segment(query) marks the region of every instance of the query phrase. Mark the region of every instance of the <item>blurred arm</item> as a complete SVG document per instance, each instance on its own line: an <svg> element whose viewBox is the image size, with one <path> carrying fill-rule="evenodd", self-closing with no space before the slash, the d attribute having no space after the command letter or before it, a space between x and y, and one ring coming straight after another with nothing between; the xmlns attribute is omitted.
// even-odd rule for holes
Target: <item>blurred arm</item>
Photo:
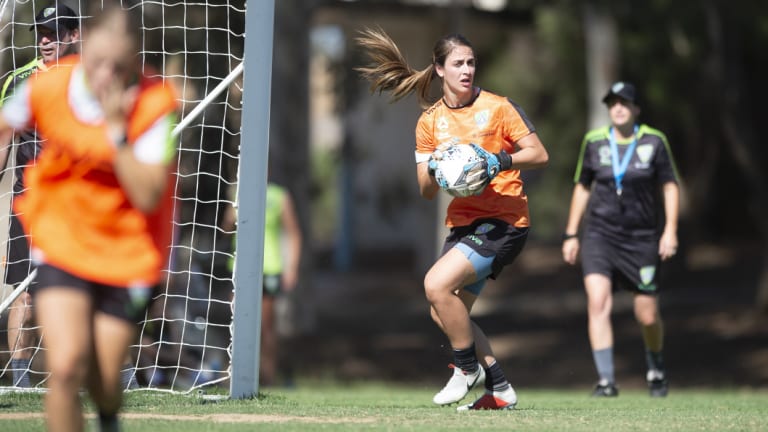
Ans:
<svg viewBox="0 0 768 432"><path fill-rule="evenodd" d="M119 182L134 207L145 213L151 213L157 206L167 186L169 175L169 169L175 151L174 144L170 139L174 115L169 114L160 119L137 139L133 145L124 145L118 146L114 161L114 169Z"/></svg>
<svg viewBox="0 0 768 432"><path fill-rule="evenodd" d="M120 184L132 205L143 213L150 213L155 210L166 188L169 172L167 163L144 163L138 160L134 154L132 147L125 146L118 149L114 162L114 169Z"/></svg>
<svg viewBox="0 0 768 432"><path fill-rule="evenodd" d="M665 216L665 226L659 244L659 254L662 260L668 259L675 255L678 247L677 229L678 225L679 209L679 187L677 183L673 182L668 182L663 185L663 196Z"/></svg>
<svg viewBox="0 0 768 432"><path fill-rule="evenodd" d="M562 251L564 261L571 265L575 264L579 249L579 239L575 236L578 232L580 222L586 210L590 195L590 190L581 183L576 183L573 190L568 219L565 231L565 234L572 237L563 241Z"/></svg>
<svg viewBox="0 0 768 432"><path fill-rule="evenodd" d="M436 196L439 190L439 187L435 179L428 173L428 161L417 163L417 178L421 196L431 201Z"/></svg>
<svg viewBox="0 0 768 432"><path fill-rule="evenodd" d="M287 260L283 275L284 288L288 291L293 290L298 282L302 242L302 236L294 204L290 194L286 192L281 215L281 220L283 232L287 239L288 246Z"/></svg>

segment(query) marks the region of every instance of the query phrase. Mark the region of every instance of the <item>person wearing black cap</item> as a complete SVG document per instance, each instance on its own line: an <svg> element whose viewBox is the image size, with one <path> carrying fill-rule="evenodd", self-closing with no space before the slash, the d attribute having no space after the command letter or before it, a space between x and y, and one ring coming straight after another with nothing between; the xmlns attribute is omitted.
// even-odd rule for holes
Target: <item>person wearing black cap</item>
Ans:
<svg viewBox="0 0 768 432"><path fill-rule="evenodd" d="M57 62L59 58L75 52L79 39L79 21L76 13L61 2L40 10L35 19L35 24L29 29L37 31L37 44L40 56L13 71L4 83L0 92L0 105L11 96L16 88L38 70L46 70L50 64ZM7 338L11 353L11 368L13 372L13 385L21 387L31 387L28 373L34 339L34 332L25 329L30 327L32 316L30 295L24 291L9 309ZM11 214L8 248L5 254L6 263L5 283L14 286L22 282L31 273L31 263L27 239L15 214ZM24 191L24 169L34 162L41 149L41 143L33 130L19 131L15 144L10 137L6 137L1 141L9 144L0 145L0 167L6 166L11 144L16 146L15 159L16 181L13 187L14 198Z"/></svg>
<svg viewBox="0 0 768 432"><path fill-rule="evenodd" d="M662 397L668 394L668 383L662 355L664 331L658 304L658 271L660 263L674 256L678 247L677 230L679 203L679 178L668 142L663 133L637 121L640 110L635 86L627 82L614 83L603 99L608 109L611 124L588 132L583 140L574 178L575 183L562 248L563 258L569 264L575 264L580 250L584 282L588 303L588 334L599 379L592 396L619 396L615 382L613 356L613 331L610 319L614 289L620 286L632 292L635 316L642 330L648 368L646 378L651 396ZM590 212L579 240L578 229L582 218L588 208Z"/></svg>

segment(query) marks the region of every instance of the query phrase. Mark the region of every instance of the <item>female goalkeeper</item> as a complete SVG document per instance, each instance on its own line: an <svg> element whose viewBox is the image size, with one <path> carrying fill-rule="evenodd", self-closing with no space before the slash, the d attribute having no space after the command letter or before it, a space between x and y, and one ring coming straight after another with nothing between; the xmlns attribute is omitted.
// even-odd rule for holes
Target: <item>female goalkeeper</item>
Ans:
<svg viewBox="0 0 768 432"><path fill-rule="evenodd" d="M36 306L36 317L44 335L47 368L51 372L45 401L47 426L52 431L77 431L85 429L78 392L86 387L99 413L100 430L118 430L117 413L122 401L120 370L131 342L135 340L135 324L143 315L166 260L170 241L172 198L169 186L174 149L169 136L175 119L176 100L167 83L140 75L137 52L140 18L111 2L96 2L98 8L85 27L81 56L61 59L58 66L27 81L4 106L0 118L0 134L32 126L48 141L36 164L26 171L27 190L14 204L26 233L35 233L31 241L32 257L39 263L37 281L32 292Z"/></svg>
<svg viewBox="0 0 768 432"><path fill-rule="evenodd" d="M479 169L488 171L469 173L485 180L468 186L467 196L453 199L447 210L446 224L451 230L445 241L442 255L427 272L424 282L426 297L431 305L431 316L448 338L454 354L454 372L445 387L433 397L433 403L444 405L461 401L473 387L484 381L486 392L477 401L458 409L509 409L515 406L517 398L494 356L487 338L479 326L470 319L470 311L488 278L495 278L520 253L527 238L529 222L527 200L520 177L520 170L543 167L548 162L548 154L523 110L508 99L474 86L476 58L470 42L461 35L454 34L443 37L435 44L431 65L420 71L415 71L406 62L394 42L383 31L365 30L357 40L373 63L358 70L372 83L371 90L391 91L395 101L415 91L424 110L416 127L416 148L415 155L420 193L425 199L433 199L440 189L433 175L434 162L440 158L444 148L450 145L474 143L484 162ZM441 79L442 97L430 106L429 93L430 84L435 77Z"/></svg>

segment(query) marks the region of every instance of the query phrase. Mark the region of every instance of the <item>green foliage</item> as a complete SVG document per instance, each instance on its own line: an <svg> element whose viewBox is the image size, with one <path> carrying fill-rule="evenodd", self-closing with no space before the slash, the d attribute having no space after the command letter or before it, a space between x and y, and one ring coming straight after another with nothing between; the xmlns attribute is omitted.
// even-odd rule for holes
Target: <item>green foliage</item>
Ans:
<svg viewBox="0 0 768 432"><path fill-rule="evenodd" d="M768 418L764 408L768 402L768 393L761 391L743 391L675 390L667 399L650 399L645 391L626 391L617 399L595 399L588 396L588 390L570 391L518 389L520 401L516 410L499 412L456 412L454 407L438 407L431 404L432 388L410 388L380 384L343 385L307 385L294 390L268 390L253 400L209 400L202 397L139 392L128 393L123 414L123 425L126 432L153 430L171 432L277 430L302 432L320 430L347 431L434 431L467 430L490 431L514 430L525 431L583 431L606 430L635 431L687 431L692 430L761 431ZM10 432L44 430L40 414L33 418L8 420L3 415L9 412L7 405L0 413L0 429ZM13 396L13 412L40 413L40 395L26 395L22 397Z"/></svg>
<svg viewBox="0 0 768 432"><path fill-rule="evenodd" d="M537 129L537 133L550 154L550 164L545 170L524 173L532 220L536 235L546 238L559 238L566 216L562 203L569 201L572 188L572 178L582 137L585 132L586 117L584 84L586 80L583 53L584 43L579 19L573 19L580 16L580 8L564 4L556 7L540 6L535 9L532 32L512 33L506 43L498 46L505 48L494 51L488 65L481 67L481 84L495 92L509 97L523 108Z"/></svg>

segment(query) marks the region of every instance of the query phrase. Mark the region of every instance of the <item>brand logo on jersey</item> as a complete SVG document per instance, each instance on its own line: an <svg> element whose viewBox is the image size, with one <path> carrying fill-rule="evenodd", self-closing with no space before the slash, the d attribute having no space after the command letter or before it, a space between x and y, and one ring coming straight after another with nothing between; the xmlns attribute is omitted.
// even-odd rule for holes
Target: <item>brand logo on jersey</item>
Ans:
<svg viewBox="0 0 768 432"><path fill-rule="evenodd" d="M488 110L484 110L479 112L474 115L474 119L478 129L484 129L487 125L489 121L490 115L489 111Z"/></svg>
<svg viewBox="0 0 768 432"><path fill-rule="evenodd" d="M443 116L442 116L438 118L436 126L438 130L443 131L447 130L449 126L448 120Z"/></svg>
<svg viewBox="0 0 768 432"><path fill-rule="evenodd" d="M605 166L611 166L611 152L609 146L605 145L601 146L600 146L598 150L599 160L600 165Z"/></svg>
<svg viewBox="0 0 768 432"><path fill-rule="evenodd" d="M639 271L642 285L638 287L642 290L647 291L651 291L655 290L655 285L651 285L654 279L656 267L652 265L648 266L641 267Z"/></svg>
<svg viewBox="0 0 768 432"><path fill-rule="evenodd" d="M635 163L635 168L640 169L647 169L650 165L650 161L653 154L654 149L653 145L649 144L638 145L636 152L640 162Z"/></svg>
<svg viewBox="0 0 768 432"><path fill-rule="evenodd" d="M55 8L51 7L44 9L43 14L44 17L47 18L51 16L51 15L55 13Z"/></svg>

